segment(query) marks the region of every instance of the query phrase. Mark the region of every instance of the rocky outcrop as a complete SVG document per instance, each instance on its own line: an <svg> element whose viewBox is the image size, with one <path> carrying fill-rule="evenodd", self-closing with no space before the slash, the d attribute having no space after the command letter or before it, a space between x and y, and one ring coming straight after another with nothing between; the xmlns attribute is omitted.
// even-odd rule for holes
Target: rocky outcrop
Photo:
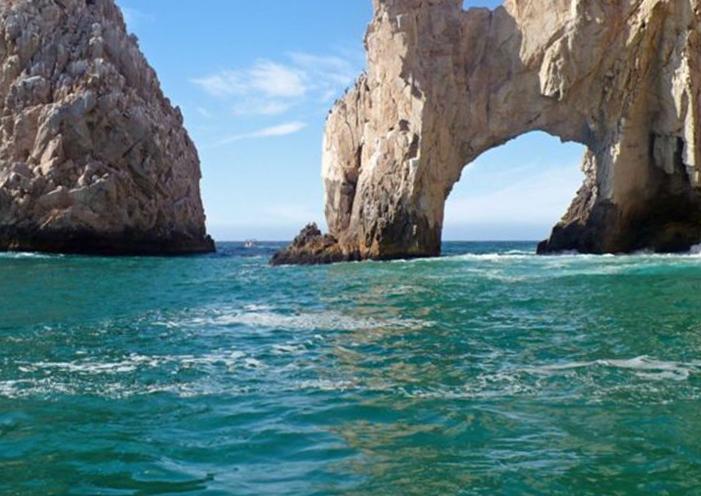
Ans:
<svg viewBox="0 0 701 496"><path fill-rule="evenodd" d="M157 77L140 52L136 38L127 34L122 15L112 0L5 0L0 3L0 249L113 254L176 254L212 251L214 247L205 230L205 218L199 190L200 172L198 154L183 126L183 116L162 94Z"/></svg>
<svg viewBox="0 0 701 496"><path fill-rule="evenodd" d="M540 245L539 251L624 252L647 248L659 251L683 250L701 240L701 101L701 0L508 0L497 10L480 9L462 10L462 0L374 0L374 18L367 32L368 71L334 108L328 119L324 144L323 177L326 190L326 215L331 235L339 241L327 250L347 257L380 259L437 255L440 251L445 202L464 167L486 151L530 131L541 130L565 140L586 144L585 183L550 239Z"/></svg>
<svg viewBox="0 0 701 496"><path fill-rule="evenodd" d="M316 224L308 224L300 233L288 247L276 253L270 262L274 265L308 265L349 261L358 261L353 253L343 253L336 239L330 235L323 235Z"/></svg>

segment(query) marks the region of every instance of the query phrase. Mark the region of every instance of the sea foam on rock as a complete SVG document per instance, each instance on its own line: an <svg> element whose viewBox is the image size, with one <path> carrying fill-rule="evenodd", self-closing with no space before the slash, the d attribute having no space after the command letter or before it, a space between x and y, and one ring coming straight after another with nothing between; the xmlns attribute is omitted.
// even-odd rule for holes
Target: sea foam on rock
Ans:
<svg viewBox="0 0 701 496"><path fill-rule="evenodd" d="M200 170L197 152L183 125L182 113L163 95L156 75L141 53L135 36L129 36L120 10L112 0L13 0L0 2L0 250L120 254L175 254L213 251L214 243L206 234L204 213L199 190Z"/></svg>

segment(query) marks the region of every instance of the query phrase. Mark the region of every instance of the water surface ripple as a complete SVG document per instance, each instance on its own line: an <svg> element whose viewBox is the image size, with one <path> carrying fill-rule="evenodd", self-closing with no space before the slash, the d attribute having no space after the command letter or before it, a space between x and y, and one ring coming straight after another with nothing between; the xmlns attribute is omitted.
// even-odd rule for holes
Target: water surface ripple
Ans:
<svg viewBox="0 0 701 496"><path fill-rule="evenodd" d="M103 258L0 254L0 495L148 495L173 494L232 495L635 494L701 494L701 256L534 256L531 243L448 243L444 258L429 260L340 264L326 267L268 267L267 258L278 246L271 243L250 251L237 244L222 244L217 255L188 258Z"/></svg>

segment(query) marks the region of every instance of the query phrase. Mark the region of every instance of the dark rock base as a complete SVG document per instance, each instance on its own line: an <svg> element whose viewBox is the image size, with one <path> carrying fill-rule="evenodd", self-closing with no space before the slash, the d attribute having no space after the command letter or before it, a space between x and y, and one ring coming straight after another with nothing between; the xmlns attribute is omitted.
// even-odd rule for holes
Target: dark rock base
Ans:
<svg viewBox="0 0 701 496"><path fill-rule="evenodd" d="M538 254L544 255L569 251L592 254L623 254L641 251L649 251L657 253L684 253L701 242L701 204L694 195L678 197L665 197L651 203L649 207L627 216L621 215L614 206L596 207L586 223L574 222L557 225L553 230L551 237L538 245Z"/></svg>
<svg viewBox="0 0 701 496"><path fill-rule="evenodd" d="M109 256L174 256L210 253L216 251L214 240L209 236L201 238L195 238L177 233L167 237L151 237L142 233L126 232L116 235L103 236L87 231L52 231L28 230L6 227L0 229L0 251L21 252L33 252Z"/></svg>
<svg viewBox="0 0 701 496"><path fill-rule="evenodd" d="M300 233L289 246L275 254L270 262L273 266L288 265L311 265L328 264L342 262L357 261L361 259L360 255L355 252L344 252L337 240L333 236L327 235L323 235L316 224L308 224Z"/></svg>
<svg viewBox="0 0 701 496"><path fill-rule="evenodd" d="M317 265L368 260L385 261L403 259L432 258L440 255L440 238L435 236L430 238L431 242L426 244L431 246L427 249L420 249L422 244L414 241L410 242L408 248L400 244L383 246L381 253L375 253L370 250L363 252L353 245L340 243L333 235L324 235L318 228L316 224L308 224L289 246L275 254L270 262L273 266L286 265Z"/></svg>

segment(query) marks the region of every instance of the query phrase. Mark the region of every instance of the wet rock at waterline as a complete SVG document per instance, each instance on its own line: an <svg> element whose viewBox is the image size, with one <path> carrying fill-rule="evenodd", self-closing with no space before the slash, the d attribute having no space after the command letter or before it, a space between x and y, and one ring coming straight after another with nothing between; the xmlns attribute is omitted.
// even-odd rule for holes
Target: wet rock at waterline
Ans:
<svg viewBox="0 0 701 496"><path fill-rule="evenodd" d="M175 254L213 251L213 241L206 234L204 213L199 190L200 172L198 154L184 127L182 115L162 93L157 76L141 54L136 38L127 34L121 13L112 0L17 0L0 2L0 249L113 254Z"/></svg>
<svg viewBox="0 0 701 496"><path fill-rule="evenodd" d="M588 149L583 164L586 180L567 213L539 249L541 253L565 250L598 253L640 250L684 251L701 240L701 128L701 9L699 0L602 1L560 0L508 0L494 11L483 8L463 10L461 0L374 0L374 18L367 33L368 70L329 114L324 144L323 173L327 223L335 242L319 252L317 244L294 248L301 262L327 261L329 252L350 258L377 259L439 255L445 203L464 166L486 151L532 130L543 130L566 141L582 142Z"/></svg>
<svg viewBox="0 0 701 496"><path fill-rule="evenodd" d="M309 224L303 228L299 234L289 246L275 254L271 261L272 265L286 265L290 264L305 265L351 261L356 260L352 254L345 254L337 248L339 247L336 239L329 235L323 235L316 224Z"/></svg>

